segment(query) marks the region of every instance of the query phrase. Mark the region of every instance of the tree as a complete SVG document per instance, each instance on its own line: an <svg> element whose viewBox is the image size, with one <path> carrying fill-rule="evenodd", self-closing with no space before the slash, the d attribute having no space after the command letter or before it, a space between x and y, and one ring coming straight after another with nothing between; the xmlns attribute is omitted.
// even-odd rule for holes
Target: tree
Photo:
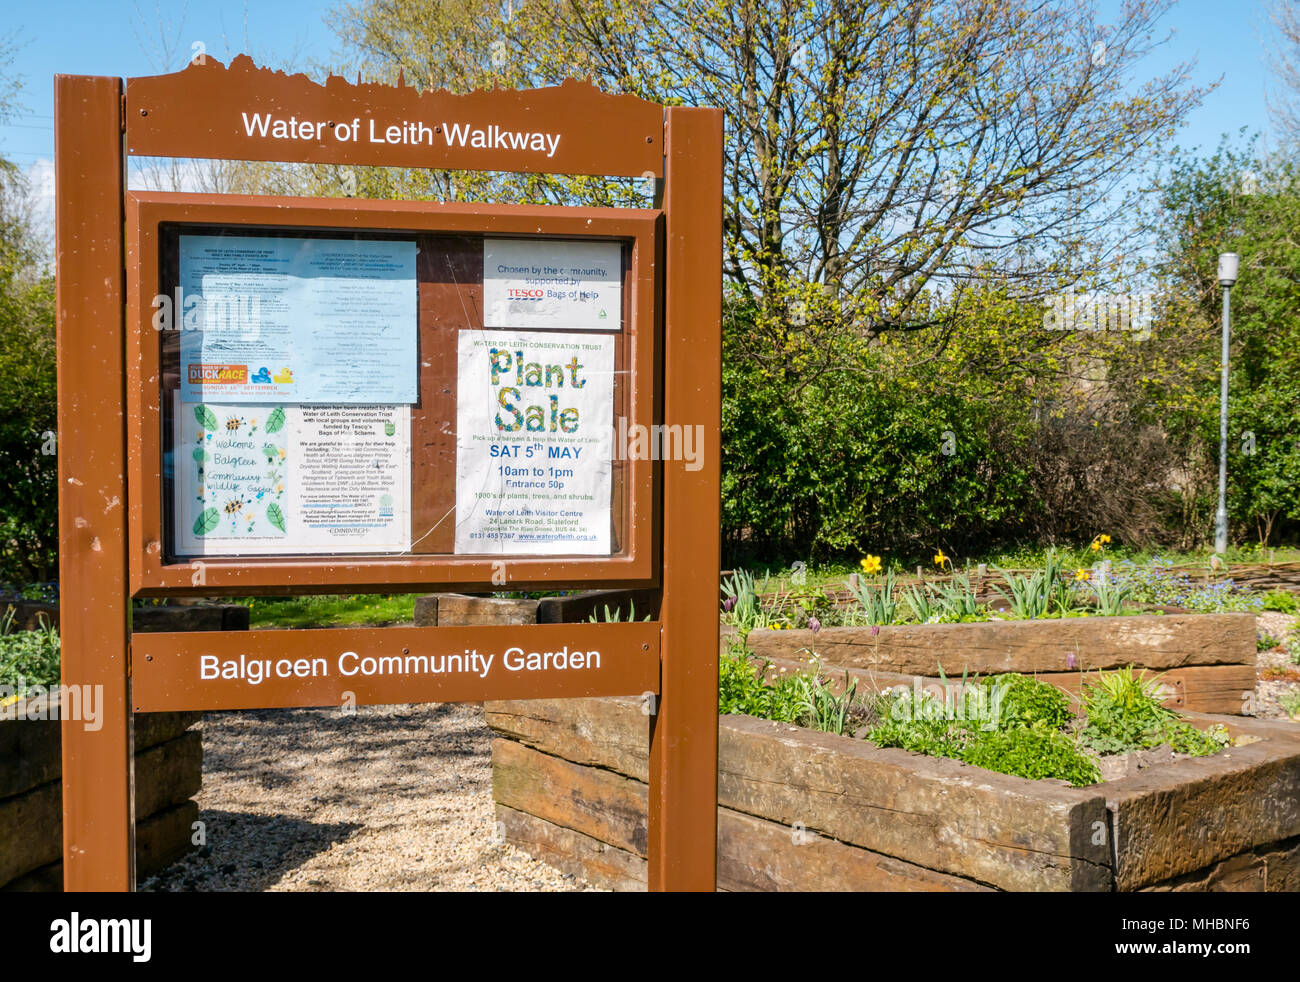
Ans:
<svg viewBox="0 0 1300 982"><path fill-rule="evenodd" d="M1185 65L1139 85L1133 78L1151 48L1167 0L1139 0L1125 4L1115 24L1101 25L1087 9L1019 0L691 0L664 4L645 0L511 4L374 0L340 10L337 27L368 69L419 84L461 89L488 84L535 84L586 74L606 88L665 103L718 105L727 111L725 275L757 302L756 332L736 340L736 352L777 373L805 378L855 365L844 336L871 339L886 333L941 329L927 344L943 346L965 322L963 301L971 290L1017 302L1035 301L1081 279L1100 286L1115 278L1121 243L1113 233L1133 207L1124 185L1198 101Z"/></svg>
<svg viewBox="0 0 1300 982"><path fill-rule="evenodd" d="M1184 404L1187 420L1199 433L1206 457L1218 464L1218 368L1221 319L1221 291L1217 281L1217 255L1233 251L1241 256L1239 279L1232 292L1232 337L1229 404L1229 508L1236 531L1256 536L1266 546L1282 521L1300 519L1300 279L1300 246L1293 231L1300 226L1300 164L1284 155L1261 156L1251 144L1235 150L1225 145L1205 161L1181 156L1164 187L1164 274L1178 304L1170 310L1170 327L1190 340L1177 364L1195 396Z"/></svg>
<svg viewBox="0 0 1300 982"><path fill-rule="evenodd" d="M0 581L23 583L55 579L57 548L57 470L54 433L56 424L54 301L54 279L22 211L25 189L20 172L6 161L0 161L0 474L4 483L0 496Z"/></svg>

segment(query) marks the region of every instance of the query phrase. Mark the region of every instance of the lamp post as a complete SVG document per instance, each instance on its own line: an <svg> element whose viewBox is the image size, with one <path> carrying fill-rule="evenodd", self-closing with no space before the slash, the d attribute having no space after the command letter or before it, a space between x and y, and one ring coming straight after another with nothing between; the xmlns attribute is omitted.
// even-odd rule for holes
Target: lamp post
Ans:
<svg viewBox="0 0 1300 982"><path fill-rule="evenodd" d="M1230 318L1230 290L1238 278L1239 256L1234 253L1223 253L1218 256L1218 281L1223 291L1221 366L1220 435L1218 502L1215 531L1215 552L1220 555L1226 554L1228 540L1228 520L1226 506L1226 484L1227 474L1229 362Z"/></svg>

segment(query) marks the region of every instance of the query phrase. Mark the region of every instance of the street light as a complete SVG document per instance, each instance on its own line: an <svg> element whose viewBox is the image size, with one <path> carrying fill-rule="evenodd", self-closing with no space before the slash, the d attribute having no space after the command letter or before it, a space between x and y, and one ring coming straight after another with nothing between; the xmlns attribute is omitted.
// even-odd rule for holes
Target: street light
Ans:
<svg viewBox="0 0 1300 982"><path fill-rule="evenodd" d="M1226 554L1228 539L1228 522L1226 506L1227 454L1228 436L1229 349L1230 329L1230 289L1238 279L1239 255L1234 253L1223 253L1218 256L1218 281L1223 291L1221 369L1220 431L1218 503L1216 514L1215 541L1215 552L1220 555Z"/></svg>

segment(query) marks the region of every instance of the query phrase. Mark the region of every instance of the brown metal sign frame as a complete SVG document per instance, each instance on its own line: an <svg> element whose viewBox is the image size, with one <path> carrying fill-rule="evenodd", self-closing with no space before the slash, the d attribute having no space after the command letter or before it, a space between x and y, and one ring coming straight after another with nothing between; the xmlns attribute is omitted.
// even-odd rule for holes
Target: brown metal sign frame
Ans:
<svg viewBox="0 0 1300 982"><path fill-rule="evenodd" d="M657 693L650 743L649 884L653 890L712 890L716 884L717 684L716 602L719 567L721 219L722 114L718 109L667 108L572 81L552 89L454 94L331 79L325 85L263 69L241 56L227 69L212 59L173 75L136 79L55 76L60 563L63 681L102 686L103 726L89 732L72 719L63 721L64 876L68 890L128 890L134 888L133 711L250 706L246 691L220 684L198 692L175 667L200 655L258 657L293 689L293 705L335 704L339 685L311 680L312 659L324 650L377 659L508 642L617 650L595 674L554 673L491 688L464 681L413 686L382 677L356 679L357 703ZM612 557L509 559L511 586L657 584L662 590L660 621L649 624L594 624L514 628L425 628L131 635L131 597L149 595L321 592L423 587L499 590L492 564L475 557L433 556L339 560L205 560L203 583L195 583L190 566L166 562L161 547L156 365L151 364L147 298L160 281L157 232L163 223L594 236L632 243L630 362L633 420L704 428L697 460L633 461L627 483L627 538ZM661 210L555 209L127 193L124 173L129 154L656 178ZM257 121L286 115L297 121L291 138L281 139ZM427 131L426 147L406 138ZM512 142L501 133L533 134Z"/></svg>
<svg viewBox="0 0 1300 982"><path fill-rule="evenodd" d="M157 332L149 329L155 295L170 295L170 283L161 275L159 229L166 224L271 230L396 231L418 233L483 233L513 237L562 236L567 239L599 238L626 241L632 246L626 321L621 334L627 345L628 427L656 424L654 377L657 210L494 206L342 199L311 199L128 192L126 197L127 261L127 389L131 548L131 593L144 596L305 592L349 592L383 586L398 592L415 589L488 590L502 571L512 589L537 589L556 582L632 588L657 586L657 571L652 560L655 545L654 462L647 458L625 461L629 474L623 549L612 557L510 557L504 571L494 557L435 556L314 558L202 558L201 565L192 561L165 562L161 504L160 357Z"/></svg>

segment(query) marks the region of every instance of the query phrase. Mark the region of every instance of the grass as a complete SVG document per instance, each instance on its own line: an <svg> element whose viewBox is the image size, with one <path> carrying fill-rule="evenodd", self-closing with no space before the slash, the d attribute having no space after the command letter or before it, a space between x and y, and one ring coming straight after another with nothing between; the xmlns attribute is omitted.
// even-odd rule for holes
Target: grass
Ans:
<svg viewBox="0 0 1300 982"><path fill-rule="evenodd" d="M413 622L416 594L386 595L359 594L361 595L238 598L226 601L250 607L250 628L303 628L341 626L383 626Z"/></svg>

